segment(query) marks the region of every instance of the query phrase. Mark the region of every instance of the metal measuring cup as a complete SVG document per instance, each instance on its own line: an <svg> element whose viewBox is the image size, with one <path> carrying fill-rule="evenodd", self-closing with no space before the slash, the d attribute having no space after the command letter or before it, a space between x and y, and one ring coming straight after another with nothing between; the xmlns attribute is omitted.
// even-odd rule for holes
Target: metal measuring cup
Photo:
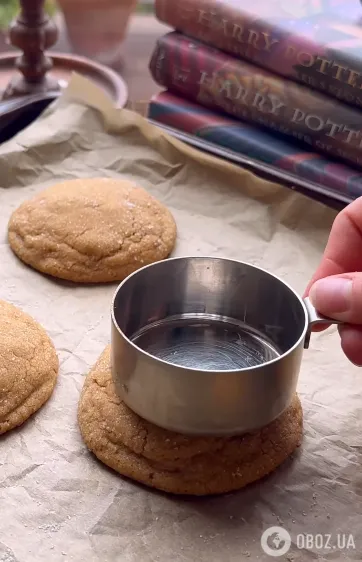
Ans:
<svg viewBox="0 0 362 562"><path fill-rule="evenodd" d="M314 324L324 322L335 324L339 322L319 315L308 299L303 299L285 282L268 272L252 265L227 259L208 257L180 257L158 262L139 269L120 284L116 291L112 306L112 338L111 342L112 374L118 395L132 410L145 419L165 429L192 435L236 435L263 427L278 417L289 406L296 391L303 351L309 344L311 328Z"/></svg>

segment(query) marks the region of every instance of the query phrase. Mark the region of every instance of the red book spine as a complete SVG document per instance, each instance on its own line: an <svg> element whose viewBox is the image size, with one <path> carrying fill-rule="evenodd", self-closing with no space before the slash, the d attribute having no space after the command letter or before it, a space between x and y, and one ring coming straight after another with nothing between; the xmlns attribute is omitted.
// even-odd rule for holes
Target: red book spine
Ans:
<svg viewBox="0 0 362 562"><path fill-rule="evenodd" d="M282 79L250 64L240 61L203 44L192 40L176 32L172 32L159 39L150 62L150 68L153 78L162 86L184 97L197 102L205 107L217 109L251 123L256 123L268 129L275 130L298 139L321 152L328 153L361 167L362 163L362 112L288 80Z"/></svg>
<svg viewBox="0 0 362 562"><path fill-rule="evenodd" d="M362 36L361 29L362 7L358 0L307 0L301 2L294 0L257 0L253 3L249 0L155 0L156 17L176 30L232 55L252 62L277 74L281 75L357 107L362 107L362 59L361 52Z"/></svg>

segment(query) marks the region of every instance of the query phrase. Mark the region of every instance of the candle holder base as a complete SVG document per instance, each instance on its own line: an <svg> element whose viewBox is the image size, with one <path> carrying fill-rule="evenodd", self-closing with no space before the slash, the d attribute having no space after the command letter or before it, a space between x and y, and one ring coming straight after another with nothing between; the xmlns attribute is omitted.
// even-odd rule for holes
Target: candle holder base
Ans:
<svg viewBox="0 0 362 562"><path fill-rule="evenodd" d="M54 92L60 94L67 86L72 74L75 72L91 80L101 88L114 102L119 107L123 107L127 104L128 92L127 87L123 79L114 71L104 66L94 62L86 58L73 55L68 55L60 53L50 53L49 56L53 65L51 70L44 81L40 84L29 84L29 82L25 82L20 72L16 72L16 62L18 58L19 54L10 53L0 54L0 99L7 99L32 94Z"/></svg>
<svg viewBox="0 0 362 562"><path fill-rule="evenodd" d="M32 95L37 94L44 94L50 92L62 91L58 82L50 76L46 76L41 84L35 83L30 83L25 80L23 76L19 75L17 76L15 75L7 86L2 95L2 99L8 99L20 96Z"/></svg>

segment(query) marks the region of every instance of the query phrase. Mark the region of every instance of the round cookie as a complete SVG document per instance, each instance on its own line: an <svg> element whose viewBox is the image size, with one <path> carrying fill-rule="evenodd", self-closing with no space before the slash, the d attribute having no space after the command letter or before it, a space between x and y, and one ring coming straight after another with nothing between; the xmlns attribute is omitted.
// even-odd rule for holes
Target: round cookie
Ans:
<svg viewBox="0 0 362 562"><path fill-rule="evenodd" d="M59 278L75 282L88 283L98 283L120 281L141 267L168 257L174 247L176 238L176 226L173 217L168 209L143 189L128 181L118 179L99 178L95 179L77 179L60 183L37 194L30 200L23 203L11 216L8 227L8 238L10 246L16 255L24 262L40 272Z"/></svg>
<svg viewBox="0 0 362 562"><path fill-rule="evenodd" d="M83 439L90 450L104 463L121 474L151 487L175 494L199 495L220 494L236 490L264 477L282 464L301 443L303 428L301 403L296 395L290 407L279 418L263 429L243 436L233 437L189 437L163 430L144 420L130 410L116 395L111 375L110 360L110 348L107 347L87 377L81 394L78 410L78 422Z"/></svg>
<svg viewBox="0 0 362 562"><path fill-rule="evenodd" d="M0 435L23 423L45 403L51 395L56 382L59 367L58 358L54 346L44 330L34 319L11 304L0 300Z"/></svg>

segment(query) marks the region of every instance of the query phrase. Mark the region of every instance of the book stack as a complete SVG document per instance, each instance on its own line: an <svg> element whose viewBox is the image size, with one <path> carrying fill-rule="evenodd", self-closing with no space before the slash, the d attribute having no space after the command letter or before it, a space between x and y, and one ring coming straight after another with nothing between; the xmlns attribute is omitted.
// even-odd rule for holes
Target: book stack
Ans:
<svg viewBox="0 0 362 562"><path fill-rule="evenodd" d="M302 185L315 194L321 193L346 204L362 195L362 8L360 0L257 0L253 3L248 0L155 0L156 18L172 27L171 31L159 39L151 59L150 68L153 78L165 90L151 100L149 111L150 120L179 133L181 138L199 140L201 148L211 147L232 160L254 164L256 170L266 170L277 179L283 176L289 185Z"/></svg>

